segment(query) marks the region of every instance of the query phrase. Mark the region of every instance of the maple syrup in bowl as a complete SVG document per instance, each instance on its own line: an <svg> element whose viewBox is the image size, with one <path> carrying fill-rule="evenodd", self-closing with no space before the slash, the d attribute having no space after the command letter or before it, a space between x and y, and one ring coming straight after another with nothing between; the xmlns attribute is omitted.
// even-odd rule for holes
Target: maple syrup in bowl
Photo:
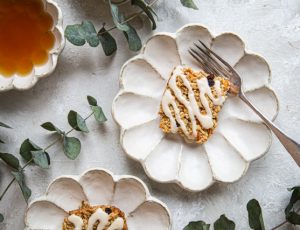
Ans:
<svg viewBox="0 0 300 230"><path fill-rule="evenodd" d="M39 78L47 75L53 71L57 62L57 57L63 48L64 42L62 26L61 13L55 2L48 0L0 0L0 91L12 88L26 89L31 87Z"/></svg>

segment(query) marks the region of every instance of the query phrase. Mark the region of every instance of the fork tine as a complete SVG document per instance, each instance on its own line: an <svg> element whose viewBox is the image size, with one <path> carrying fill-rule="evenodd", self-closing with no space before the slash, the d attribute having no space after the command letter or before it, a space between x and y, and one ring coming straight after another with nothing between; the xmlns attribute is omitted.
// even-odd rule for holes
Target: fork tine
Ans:
<svg viewBox="0 0 300 230"><path fill-rule="evenodd" d="M188 50L188 51L193 58L196 59L197 62L204 71L207 71L207 68L206 70L205 65L203 65L202 61L190 50Z"/></svg>
<svg viewBox="0 0 300 230"><path fill-rule="evenodd" d="M214 69L209 68L209 66L203 62L202 57L201 59L193 49L193 51L189 50L189 52L198 63L203 70L208 73L216 73L212 70Z"/></svg>
<svg viewBox="0 0 300 230"><path fill-rule="evenodd" d="M196 51L191 48L190 47L189 52L197 61L200 65L203 70L207 72L211 72L211 69L209 69L209 66L204 63L201 57L199 57Z"/></svg>
<svg viewBox="0 0 300 230"><path fill-rule="evenodd" d="M234 71L234 70L229 63L228 63L222 58L217 54L209 48L200 40L199 41L202 45L204 48L205 48L211 53L220 61L228 68L230 69L228 70Z"/></svg>
<svg viewBox="0 0 300 230"><path fill-rule="evenodd" d="M195 44L196 47L200 49L200 53L198 52L196 52L198 56L202 57L202 60L205 60L205 65L210 65L211 69L216 70L213 72L217 75L222 75L228 78L230 78L230 73L217 63L216 64L216 60L215 60L205 52L198 46Z"/></svg>
<svg viewBox="0 0 300 230"><path fill-rule="evenodd" d="M210 54L211 53L209 53L202 48L196 44L194 43L195 46L206 56L213 62L212 64L214 67L215 68L219 70L220 73L221 71L221 75L226 75L224 76L228 77L232 74L225 68L223 67L225 66L221 66L221 64L216 61Z"/></svg>
<svg viewBox="0 0 300 230"><path fill-rule="evenodd" d="M197 63L201 65L199 66L205 71L209 71L205 68L207 67L202 63L202 60L197 57L191 50L188 50L188 51L193 58L197 60L195 61L199 62Z"/></svg>
<svg viewBox="0 0 300 230"><path fill-rule="evenodd" d="M212 66L210 62L207 61L209 60L205 60L205 57L204 57L196 51L195 50L191 48L189 51L192 56L200 63L201 63L201 66L205 72L211 73L216 75L220 75L219 74L216 68L213 67L215 66Z"/></svg>
<svg viewBox="0 0 300 230"><path fill-rule="evenodd" d="M222 75L222 74L217 67L216 69L214 65L213 64L213 63L210 62L206 55L201 54L203 53L196 52L194 53L197 53L198 56L201 57L202 60L204 65L209 67L211 71L209 71L215 75Z"/></svg>

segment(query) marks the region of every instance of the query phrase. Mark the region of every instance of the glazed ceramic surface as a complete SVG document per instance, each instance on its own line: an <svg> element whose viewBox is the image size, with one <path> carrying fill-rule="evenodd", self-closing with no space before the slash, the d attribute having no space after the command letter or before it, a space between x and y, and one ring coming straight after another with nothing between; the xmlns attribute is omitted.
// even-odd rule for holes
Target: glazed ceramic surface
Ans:
<svg viewBox="0 0 300 230"><path fill-rule="evenodd" d="M117 207L125 213L128 227L131 230L167 230L171 229L171 223L169 211L163 203L151 196L145 184L138 178L130 176L115 176L103 169L93 169L84 173L80 176L63 176L56 179L50 184L45 195L32 202L29 206L26 213L25 220L26 229L61 229L64 218L68 216L68 211L74 210L79 208L82 201L86 201L93 205L112 205Z"/></svg>
<svg viewBox="0 0 300 230"><path fill-rule="evenodd" d="M52 31L55 37L55 43L53 48L49 52L49 57L48 62L40 66L34 66L33 71L29 75L25 76L20 76L16 74L11 77L5 77L0 74L0 92L9 90L13 89L24 90L28 89L34 86L37 82L40 79L47 76L53 72L57 64L58 57L63 49L65 44L64 33L62 26L62 13L56 2L49 0L42 0L44 4L45 10L48 13L52 16L54 23L54 27L53 25Z"/></svg>
<svg viewBox="0 0 300 230"><path fill-rule="evenodd" d="M196 69L200 68L187 51L199 38L213 50L231 64L238 71L243 81L243 88L248 98L269 118L273 120L278 112L278 101L274 92L269 86L271 73L268 63L262 57L245 50L245 45L241 38L232 33L226 33L215 36L210 33L208 29L203 26L195 24L189 24L178 30L175 34L167 33L158 33L148 40L140 54L126 62L121 71L120 82L120 90L113 103L112 110L114 118L121 128L121 143L126 154L142 164L148 176L154 180L163 183L175 182L185 189L193 191L200 191L207 188L217 181L228 183L236 181L244 175L248 168L250 162L264 155L271 146L271 132L251 110L238 98L229 96L226 101L224 106L219 115L219 120L217 128L211 138L204 145L189 144L176 135L164 134L159 127L160 118L158 114L163 93L172 71L178 65L186 65Z"/></svg>

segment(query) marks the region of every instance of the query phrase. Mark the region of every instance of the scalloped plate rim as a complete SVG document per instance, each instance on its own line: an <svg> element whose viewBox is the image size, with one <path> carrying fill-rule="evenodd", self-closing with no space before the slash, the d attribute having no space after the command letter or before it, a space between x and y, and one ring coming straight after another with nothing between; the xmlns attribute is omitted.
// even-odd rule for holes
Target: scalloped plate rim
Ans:
<svg viewBox="0 0 300 230"><path fill-rule="evenodd" d="M169 209L165 203L153 196L151 194L148 187L143 180L135 176L126 174L118 175L113 174L111 171L104 168L95 167L84 171L84 172L79 175L62 175L57 177L50 182L46 189L45 193L41 196L29 202L26 209L24 218L25 228L26 229L28 228L27 215L29 208L35 203L41 201L45 201L49 202L53 204L64 211L66 211L52 202L47 199L47 194L51 185L55 183L58 180L64 178L69 178L74 180L81 186L80 180L83 176L89 172L94 171L100 171L105 173L109 175L112 179L114 183L116 183L123 179L132 179L138 182L142 185L144 190L146 194L145 201L142 202L144 202L148 201L151 202L155 202L159 205L165 210L169 220L169 223L168 230L172 229L172 222L171 213Z"/></svg>
<svg viewBox="0 0 300 230"><path fill-rule="evenodd" d="M59 44L59 47L54 52L50 54L52 60L54 59L53 67L48 69L47 73L41 74L34 74L32 77L31 83L26 87L21 88L16 86L14 83L14 79L4 88L0 89L0 93L5 92L12 90L23 91L28 90L35 86L39 80L48 76L52 74L56 68L57 66L58 58L63 50L65 46L66 41L64 36L63 23L63 16L61 8L58 5L54 0L41 0L47 4L51 4L57 9L58 15L57 19L57 23L52 30L55 28L60 32L61 36L61 40ZM0 78L4 78L6 77L4 77L0 75ZM13 79L16 76L12 76ZM7 79L9 79L9 78L5 78Z"/></svg>
<svg viewBox="0 0 300 230"><path fill-rule="evenodd" d="M168 32L160 32L155 34L148 39L143 46L139 54L127 60L123 65L120 72L119 77L119 84L120 88L117 94L113 100L111 113L114 120L120 128L120 140L122 148L125 153L129 158L139 162L142 166L147 176L153 180L159 183L174 183L178 185L182 188L188 191L193 192L199 192L203 191L207 189L216 183L223 183L230 184L235 182L241 179L245 174L247 172L250 165L253 161L257 160L267 154L272 144L273 137L270 134L268 145L266 151L259 155L254 159L250 161L247 161L245 169L239 178L231 182L226 182L218 181L214 176L211 181L206 187L199 189L192 189L188 187L183 185L183 183L176 178L168 181L161 181L151 175L148 171L145 164L144 160L135 158L128 153L125 148L123 148L122 140L125 130L118 122L115 115L114 107L115 103L114 103L120 94L128 92L124 89L123 82L123 71L126 66L132 61L141 58L143 59L144 50L150 40L158 36L168 36L176 39L176 35L184 29L190 27L197 26L207 30L211 34L212 41L216 38L224 34L229 34L233 35L237 37L242 41L244 48L244 53L243 57L247 54L256 56L264 60L267 65L269 74L268 79L268 83L259 88L265 87L270 89L274 95L276 102L276 112L272 120L274 121L278 115L280 107L279 100L277 94L269 84L272 78L272 72L269 64L265 58L261 55L251 51L248 49L244 41L238 34L231 32L223 32L217 35L211 32L207 27L202 24L196 23L189 23L179 28L176 32L172 33ZM246 120L245 118L245 122L251 122L251 120ZM253 89L249 92L256 90L257 89ZM267 128L271 133L271 131L267 126Z"/></svg>

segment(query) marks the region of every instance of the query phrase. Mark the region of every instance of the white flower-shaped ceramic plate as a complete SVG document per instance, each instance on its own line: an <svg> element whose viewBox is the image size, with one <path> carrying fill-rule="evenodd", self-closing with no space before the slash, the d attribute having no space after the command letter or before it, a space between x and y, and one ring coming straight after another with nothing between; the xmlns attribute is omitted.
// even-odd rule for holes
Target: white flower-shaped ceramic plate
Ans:
<svg viewBox="0 0 300 230"><path fill-rule="evenodd" d="M243 80L243 88L248 98L270 119L274 119L278 112L278 100L273 90L269 87L270 79L270 69L268 63L261 57L245 50L244 42L236 35L232 33L224 33L214 37L207 28L196 24L191 24L183 27L174 34L168 33L160 33L155 35L148 40L140 54L126 62L121 71L120 82L120 90L113 103L112 112L115 120L121 127L121 144L128 155L142 164L148 176L156 181L164 183L173 182L188 190L195 191L200 191L207 188L217 181L226 183L233 182L241 178L246 172L250 162L264 155L268 150L271 144L271 132L251 110L238 98L228 96L224 106L219 115L218 126L211 138L202 145L195 145L187 143L176 135L166 135L159 128L159 117L158 113L162 96L171 73L176 65L186 65L196 69L200 69L197 64L188 53L188 49L199 39L230 63L240 74Z"/></svg>
<svg viewBox="0 0 300 230"><path fill-rule="evenodd" d="M65 43L64 33L63 29L62 20L62 13L56 2L49 0L40 0L43 2L45 11L51 15L53 20L53 25L52 31L55 37L55 43L53 48L49 52L49 57L47 63L40 66L34 66L33 71L29 75L25 76L20 76L16 74L11 77L5 77L0 74L0 91L7 91L13 89L26 90L32 87L36 84L38 80L51 74L54 70L57 64L58 57L64 47Z"/></svg>
<svg viewBox="0 0 300 230"><path fill-rule="evenodd" d="M87 201L92 205L112 205L117 207L125 213L128 227L131 230L171 230L171 224L170 215L166 206L161 202L151 196L145 184L139 179L135 177L126 175L120 176L114 176L109 171L102 169L92 169L79 176L63 176L56 179L50 184L45 195L31 203L28 208L26 213L25 220L26 229L52 230L62 229L62 225L65 217L68 216L68 211L78 209L81 205L81 201Z"/></svg>

